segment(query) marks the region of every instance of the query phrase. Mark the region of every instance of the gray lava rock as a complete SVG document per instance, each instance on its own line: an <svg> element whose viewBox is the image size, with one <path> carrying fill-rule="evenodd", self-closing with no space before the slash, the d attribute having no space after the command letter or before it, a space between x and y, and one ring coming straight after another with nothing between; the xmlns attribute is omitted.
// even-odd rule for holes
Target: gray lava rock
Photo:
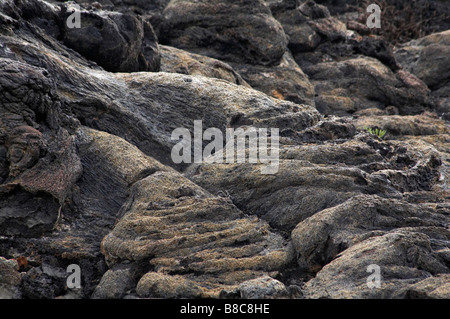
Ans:
<svg viewBox="0 0 450 319"><path fill-rule="evenodd" d="M159 54L155 35L151 26L135 16L115 12L99 11L92 11L72 9L73 8L70 4L62 7L61 15L64 22L73 14L79 14L79 18L81 22L80 28L76 27L72 28L65 23L62 36L64 44L80 53L87 58L95 62L107 70L113 72L159 71Z"/></svg>
<svg viewBox="0 0 450 319"><path fill-rule="evenodd" d="M270 96L283 100L291 101L298 104L314 105L314 98L315 94L313 85L309 81L308 77L297 64L290 53L286 52L279 63L270 67L257 65L245 64L232 64L236 70L240 73L246 82L253 88L265 93Z"/></svg>
<svg viewBox="0 0 450 319"><path fill-rule="evenodd" d="M168 46L160 45L161 59L161 72L177 73L191 75L200 75L208 77L226 80L232 83L245 86L250 87L242 78L240 74L235 71L230 65L219 60L211 58L201 55L188 52L183 50Z"/></svg>
<svg viewBox="0 0 450 319"><path fill-rule="evenodd" d="M176 0L168 4L163 13L164 18L160 33L161 43L169 45L196 53L231 62L246 63L268 65L279 61L286 49L287 39L282 27L272 16L269 8L260 0L231 1L213 0L192 1Z"/></svg>
<svg viewBox="0 0 450 319"><path fill-rule="evenodd" d="M449 298L450 252L449 215L450 141L448 123L435 112L445 110L447 86L444 64L435 79L427 73L429 64L407 57L413 52L445 61L445 31L404 47L406 59L401 61L406 70L397 69L392 54L381 38L362 37L315 1L266 1L271 9L259 0L227 1L106 1L82 5L79 35L65 26L68 4L50 4L41 0L0 1L0 257L0 296L12 298ZM202 120L203 128L234 129L279 128L279 139L272 133L266 144L280 154L276 174L262 174L263 160L256 163L174 163L171 155L174 129L185 128L193 135L194 120ZM82 289L67 288L67 266L80 265ZM157 21L156 30L170 46L162 46L162 72L157 72L160 46L149 22ZM364 126L388 130L384 138L368 131ZM288 40L280 24L290 33L293 58L287 50ZM379 269L380 285L374 288L366 284L376 282L373 270ZM254 144L245 151L255 152Z"/></svg>
<svg viewBox="0 0 450 319"><path fill-rule="evenodd" d="M434 110L435 104L428 88L422 81L407 71L401 70L394 72L378 60L373 58L361 56L339 62L326 62L317 64L306 69L310 79L314 86L317 96L315 100L317 109L324 114L344 115L353 113L359 110L369 108L378 108L383 109L392 105L397 107L401 115L414 114L419 114L427 110Z"/></svg>
<svg viewBox="0 0 450 319"><path fill-rule="evenodd" d="M0 256L0 299L17 299L21 298L20 286L21 280L21 276L17 269L19 269L18 264L16 260L8 260Z"/></svg>
<svg viewBox="0 0 450 319"><path fill-rule="evenodd" d="M286 288L283 283L268 276L258 278L246 281L240 284L239 289L241 298L246 299L260 299L279 298L287 296L287 292Z"/></svg>
<svg viewBox="0 0 450 319"><path fill-rule="evenodd" d="M426 83L432 91L432 95L438 99L439 105L437 111L448 119L450 112L450 63L449 59L450 53L450 31L441 32L429 35L420 39L414 40L396 47L395 54L396 58L403 67Z"/></svg>

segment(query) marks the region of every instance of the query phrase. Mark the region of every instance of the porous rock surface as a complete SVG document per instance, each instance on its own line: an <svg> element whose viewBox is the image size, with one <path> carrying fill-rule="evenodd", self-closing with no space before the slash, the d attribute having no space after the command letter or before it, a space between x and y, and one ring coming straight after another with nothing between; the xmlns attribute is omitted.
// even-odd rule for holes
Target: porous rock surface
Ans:
<svg viewBox="0 0 450 319"><path fill-rule="evenodd" d="M395 46L334 15L336 9L326 1L221 1L174 0L170 1L77 1L80 11L71 11L74 3L37 0L7 0L0 2L0 298L446 298L450 296L450 129L448 119L448 30ZM201 121L204 129L273 128L279 129L279 161L274 174L261 174L266 163L233 163L205 161L198 163L174 163L171 153L177 141L171 138L175 128L185 128L194 135L194 121ZM82 276L81 289L67 287L68 265L79 265ZM81 28L69 28L65 21L73 13L80 13ZM380 271L380 285L374 288L368 283L374 264ZM372 135L367 128L386 130L385 136ZM271 135L268 145L276 147L276 139Z"/></svg>

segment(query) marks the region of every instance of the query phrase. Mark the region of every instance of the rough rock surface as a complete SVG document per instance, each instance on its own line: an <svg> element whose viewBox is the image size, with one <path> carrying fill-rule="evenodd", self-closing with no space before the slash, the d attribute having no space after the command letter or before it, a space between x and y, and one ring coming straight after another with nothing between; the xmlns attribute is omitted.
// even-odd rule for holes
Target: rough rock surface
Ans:
<svg viewBox="0 0 450 319"><path fill-rule="evenodd" d="M106 70L113 72L159 71L159 57L158 46L156 43L156 36L151 26L135 16L114 12L81 10L79 13L80 21L83 21L80 28L69 28L66 23L62 35L64 44L80 53L89 59L96 62ZM70 6L62 7L61 14L64 20L69 18L73 11Z"/></svg>
<svg viewBox="0 0 450 319"><path fill-rule="evenodd" d="M230 65L219 60L207 57L202 55L190 53L183 50L168 46L160 45L161 59L161 65L160 72L176 73L192 75L199 75L213 78L222 79L235 84L249 86L242 78L240 74L235 71Z"/></svg>
<svg viewBox="0 0 450 319"><path fill-rule="evenodd" d="M1 82L3 92L0 124L2 135L2 183L0 191L2 204L0 209L1 229L3 234L30 236L39 235L46 231L51 230L58 217L61 206L70 192L73 185L80 176L82 169L79 158L76 153L74 140L69 131L61 126L64 120L61 109L61 103L52 92L54 83L45 76L42 69L18 62L14 64L12 60L0 58Z"/></svg>
<svg viewBox="0 0 450 319"><path fill-rule="evenodd" d="M235 1L211 0L194 1L186 0L174 0L168 4L163 13L164 18L160 34L160 39L162 43L170 45L197 53L228 61L267 65L277 62L284 54L287 44L287 38L280 23L272 17L270 10L261 0L239 0Z"/></svg>
<svg viewBox="0 0 450 319"><path fill-rule="evenodd" d="M157 39L152 27L148 22L138 16L123 13L106 11L98 9L88 10L75 6L71 3L64 3L59 6L37 0L17 1L17 10L21 13L23 18L38 26L46 33L62 41L66 46L75 50L109 71L116 72L158 71L160 66ZM67 23L67 21L74 23L73 15L78 15L79 27Z"/></svg>
<svg viewBox="0 0 450 319"><path fill-rule="evenodd" d="M412 2L408 0L392 0L388 2L389 7L395 9L389 17L395 18L400 17L400 21L404 21L407 22L409 18L413 17L415 22L413 26L406 26L402 31L406 34L421 21L422 32L426 32L428 34L450 29L450 9L446 1L436 0L416 0ZM365 4L364 2L357 0L317 0L316 2L326 6L329 10L331 14L339 16L345 16L345 14L358 14L358 10L365 11L366 7L361 7L361 2ZM410 38L416 33L413 32L407 36ZM402 25L396 25L397 29Z"/></svg>
<svg viewBox="0 0 450 319"><path fill-rule="evenodd" d="M322 266L327 264L343 251L363 241L369 241L369 238L376 237L389 233L393 229L401 228L406 232L426 234L434 245L436 250L443 249L442 244L450 234L445 227L448 223L448 216L442 215L442 210L434 210L426 205L411 205L395 199L387 199L374 195L360 195L353 198L340 205L322 211L298 224L292 234L293 243L297 253L299 264L311 271L317 272Z"/></svg>
<svg viewBox="0 0 450 319"><path fill-rule="evenodd" d="M251 217L246 217L227 199L210 195L198 186L176 173L158 172L134 184L130 199L122 208L120 212L121 219L115 226L113 231L105 237L102 243L102 249L109 267L126 262L141 263L146 274L139 280L136 290L140 297L180 298L217 297L225 290L231 290L241 281L269 272L283 269L293 260L292 247L285 244L280 236L271 232L267 224Z"/></svg>
<svg viewBox="0 0 450 319"><path fill-rule="evenodd" d="M438 113L442 113L448 119L450 116L450 66L450 30L438 33L432 34L420 39L414 40L399 46L396 48L395 55L400 64L407 70L415 75L428 85L432 91L432 95L438 99Z"/></svg>
<svg viewBox="0 0 450 319"><path fill-rule="evenodd" d="M433 184L438 179L440 162L435 148L421 148L421 154L416 154L412 144L408 150L397 143L381 143L366 136L359 136L349 141L329 142L324 144L309 143L301 145L281 145L280 150L280 162L277 174L265 176L260 174L259 166L248 164L194 164L187 172L187 176L201 186L214 193L226 191L237 205L246 212L254 214L269 222L272 226L283 231L290 231L301 221L330 206L334 206L361 193L366 194L382 194L386 196L399 196L399 192L410 191L430 190Z"/></svg>
<svg viewBox="0 0 450 319"><path fill-rule="evenodd" d="M0 299L16 299L21 297L20 290L21 276L18 270L19 270L18 264L16 260L8 260L0 256Z"/></svg>
<svg viewBox="0 0 450 319"><path fill-rule="evenodd" d="M416 114L433 109L434 105L430 95L430 90L426 85L413 75L403 70L393 72L378 60L370 57L358 57L339 62L331 62L319 63L306 69L311 81L315 87L316 95L316 107L320 112L325 114L344 115L351 114L359 110L369 108L376 108L383 109L389 106L395 106L402 115L409 114Z"/></svg>
<svg viewBox="0 0 450 319"><path fill-rule="evenodd" d="M450 298L450 128L448 120L448 30L392 48L383 38L370 36L355 22L341 20L330 1L261 1L122 0L80 1L81 29L69 29L65 23L71 4L57 1L29 0L0 1L0 298ZM224 134L227 129L278 128L279 140L272 131L266 143L280 156L273 174L262 174L266 161L234 163L203 161L199 163L175 163L171 156L175 128L186 128L193 137L195 120L202 120L202 130L217 128ZM81 268L81 290L67 287L68 266L75 264ZM380 271L379 286L371 289L373 269ZM245 154L263 154L252 145ZM374 135L374 129L386 130L385 136Z"/></svg>
<svg viewBox="0 0 450 319"><path fill-rule="evenodd" d="M297 64L288 50L283 56L279 63L270 67L260 65L242 64L232 64L236 70L240 73L246 82L253 88L265 93L270 96L283 100L291 101L295 103L302 104L314 105L314 87L310 82L308 77Z"/></svg>
<svg viewBox="0 0 450 319"><path fill-rule="evenodd" d="M363 241L349 248L339 255L319 272L317 276L305 285L304 293L307 298L345 298L398 299L418 296L416 285L420 287L422 282L431 278L435 281L434 290L434 298L446 298L449 292L448 283L444 274L448 272L448 260L433 249L431 240L428 234L417 233L413 231L393 231L393 232ZM378 265L382 270L382 276L380 288L369 288L367 282L370 272L366 271L370 265Z"/></svg>
<svg viewBox="0 0 450 319"><path fill-rule="evenodd" d="M243 282L239 287L240 297L244 299L254 299L277 298L281 298L287 295L287 291L283 283L272 278L268 276L266 276Z"/></svg>

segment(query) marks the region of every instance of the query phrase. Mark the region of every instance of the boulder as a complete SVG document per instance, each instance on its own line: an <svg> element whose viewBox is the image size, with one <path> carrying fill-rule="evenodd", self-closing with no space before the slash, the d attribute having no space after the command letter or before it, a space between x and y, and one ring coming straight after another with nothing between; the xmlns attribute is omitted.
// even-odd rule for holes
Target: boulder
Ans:
<svg viewBox="0 0 450 319"><path fill-rule="evenodd" d="M421 136L445 134L450 134L450 129L444 120L440 119L433 113L424 113L419 115L406 115L402 116L398 115L382 115L360 116L355 120L355 125L359 128L363 128L365 127L372 128L376 127L387 131L388 136L403 136L408 135Z"/></svg>
<svg viewBox="0 0 450 319"><path fill-rule="evenodd" d="M397 59L404 68L415 75L427 84L430 88L434 90L442 86L447 85L450 80L449 53L450 47L450 31L446 31L439 33L435 33L419 39L403 44L397 46L395 53Z"/></svg>
<svg viewBox="0 0 450 319"><path fill-rule="evenodd" d="M225 80L235 84L250 87L242 78L240 74L235 71L230 65L219 60L211 58L201 55L188 52L183 50L168 46L160 45L161 61L161 65L160 72L177 73L191 75L198 75Z"/></svg>
<svg viewBox="0 0 450 319"><path fill-rule="evenodd" d="M443 274L427 278L421 281L416 284L412 285L405 289L406 290L405 294L407 298L412 299L448 299L450 296L450 289L449 285L450 279L450 274Z"/></svg>
<svg viewBox="0 0 450 319"><path fill-rule="evenodd" d="M31 23L55 39L62 40L66 46L70 47L109 71L116 72L158 71L160 63L159 58L159 51L156 36L151 25L147 19L117 12L104 11L94 7L83 9L71 2L67 2L58 5L39 0L26 0L17 2L14 6L17 16ZM76 15L80 25L68 25L68 21L74 22L74 15Z"/></svg>
<svg viewBox="0 0 450 319"><path fill-rule="evenodd" d="M33 267L23 275L21 289L23 294L23 298L30 299L54 299L64 293L68 274L66 273L66 269L59 267L45 259L39 267ZM56 257L52 257L53 261L55 261Z"/></svg>
<svg viewBox="0 0 450 319"><path fill-rule="evenodd" d="M3 257L0 257L0 299L21 299L20 287L21 281L21 276L19 272L19 267L17 261L13 259L9 260Z"/></svg>
<svg viewBox="0 0 450 319"><path fill-rule="evenodd" d="M16 8L19 13L20 17L28 21L37 26L53 37L58 39L62 37L61 22L60 15L61 11L60 7L54 4L45 1L37 0L25 0L23 1L14 1Z"/></svg>
<svg viewBox="0 0 450 319"><path fill-rule="evenodd" d="M275 99L255 90L217 79L161 72L157 73L142 72L138 73L109 73L91 64L82 57L63 47L50 37L35 30L50 45L42 47L36 46L33 42L33 37L26 31L15 32L25 40L20 41L12 37L3 36L2 40L6 47L3 54L14 60L23 60L38 65L52 74L52 79L58 83L57 90L58 97L65 106L77 119L78 123L122 137L164 164L178 166L170 159L171 149L177 143L170 137L175 128L188 128L192 134L194 120L202 120L205 128L220 128L223 132L227 126L236 127L244 124L262 127L277 127L281 125L303 128L316 123L321 116L313 107ZM72 59L61 55L54 50L60 50ZM8 47L16 47L15 54Z"/></svg>
<svg viewBox="0 0 450 319"><path fill-rule="evenodd" d="M235 70L240 73L245 81L253 88L265 93L270 96L283 100L291 101L298 104L303 104L314 105L314 88L307 76L296 63L291 54L287 51L283 56L279 63L270 67L258 65L244 64L232 64Z"/></svg>
<svg viewBox="0 0 450 319"><path fill-rule="evenodd" d="M283 283L268 276L264 276L266 277L262 277L246 281L240 284L239 289L241 298L246 299L276 299L284 297L287 295L287 290Z"/></svg>
<svg viewBox="0 0 450 319"><path fill-rule="evenodd" d="M122 207L119 220L112 232L107 235L102 242L102 249L109 267L125 263L132 263L146 269L153 269L139 279L136 290L141 297L172 298L218 297L221 291L234 289L242 282L286 267L293 260L292 247L284 242L282 237L272 232L267 224L255 218L246 216L227 199L212 195L177 173L160 171L144 178L133 185L129 199Z"/></svg>
<svg viewBox="0 0 450 319"><path fill-rule="evenodd" d="M148 23L135 16L115 12L87 10L75 8L69 4L62 6L61 11L62 21L66 21L73 14L79 14L79 18L82 23L79 27L69 27L66 22L62 31L62 37L64 44L80 53L88 59L94 61L108 71L117 72L158 71L160 65L158 48L156 37L152 28Z"/></svg>
<svg viewBox="0 0 450 319"><path fill-rule="evenodd" d="M429 87L412 73L398 68L389 47L381 37L361 36L314 1L265 1L254 0L232 1L170 1L108 0L81 6L82 35L100 40L67 47L64 21L71 12L67 3L50 4L41 0L0 1L0 257L0 295L10 298L345 298L447 298L450 257L448 182L450 175L450 145L447 118L441 117L432 97L445 98L447 85ZM234 140L216 147L214 153L195 163L173 161L172 150L179 142L171 136L176 128L185 128L184 135L200 135L193 122L202 120L201 134L210 128L242 130L239 136L270 129L266 139L250 144L241 155L258 154L256 162L220 161L223 148L240 145ZM287 39L273 15L285 26L305 28L303 35L312 42L291 38L292 51L287 49ZM135 58L155 66L161 49L164 72L135 72ZM81 269L81 289L67 288L68 266L76 263ZM156 30L175 46L159 45L148 21L158 21ZM89 57L81 48L100 45L105 59ZM96 22L111 30L115 43L109 43ZM104 61L114 61L124 69L120 72L101 66ZM387 134L381 138L363 127L387 129ZM264 144L270 148L270 166L264 153ZM116 45L127 52L111 51ZM196 150L197 143L182 151ZM211 145L206 137L201 146Z"/></svg>
<svg viewBox="0 0 450 319"><path fill-rule="evenodd" d="M408 204L398 200L384 198L372 195L358 195L339 205L322 211L298 224L292 233L292 240L297 253L298 262L301 267L311 272L319 272L321 268L335 259L339 259L339 253L346 254L345 250L350 248L369 238L380 236L387 234L393 229L407 229L418 233L422 232L439 242L440 238L449 236L450 234L444 227L446 222L442 220L441 211L425 204L419 205ZM446 243L442 242L445 248Z"/></svg>
<svg viewBox="0 0 450 319"><path fill-rule="evenodd" d="M426 234L418 233L413 230L399 230L364 240L347 249L321 270L316 277L305 284L303 292L306 298L357 299L401 299L413 296L415 291L419 291L420 287L426 287L426 281L438 283L433 287L437 290L433 291L437 298L445 298L448 294L448 288L441 278L446 278L449 270L445 262L433 246L431 238ZM379 273L378 281L373 275ZM431 289L421 288L426 291Z"/></svg>
<svg viewBox="0 0 450 319"><path fill-rule="evenodd" d="M269 8L265 6L262 0L228 1L218 0L209 1L172 0L163 11L163 20L160 33L160 43L169 45L195 53L208 56L229 62L245 63L267 65L278 62L285 52L287 45L287 38L281 25L272 16Z"/></svg>
<svg viewBox="0 0 450 319"><path fill-rule="evenodd" d="M383 109L389 106L396 106L401 115L418 114L428 110L433 110L435 105L430 95L430 91L426 85L415 76L404 70L393 72L378 60L370 57L357 57L339 62L326 62L317 64L308 68L306 72L315 88L316 96L315 100L317 109L323 114L348 115L362 109L375 108Z"/></svg>
<svg viewBox="0 0 450 319"><path fill-rule="evenodd" d="M261 175L262 163L256 164L247 163L239 164L210 163L192 164L186 172L186 176L196 183L214 194L226 193L232 198L233 202L246 213L258 216L280 231L289 232L300 222L326 208L335 206L359 194L383 194L383 196L398 196L400 192L411 192L431 189L438 179L441 162L437 151L432 146L426 145L405 147L397 142L381 142L375 137L363 135L346 142L339 139L322 142L323 137L318 134L323 123L291 135L282 141L279 151L280 160L277 174L269 175ZM337 136L343 125L327 126L328 131L334 129ZM307 141L299 145L292 145L292 141Z"/></svg>

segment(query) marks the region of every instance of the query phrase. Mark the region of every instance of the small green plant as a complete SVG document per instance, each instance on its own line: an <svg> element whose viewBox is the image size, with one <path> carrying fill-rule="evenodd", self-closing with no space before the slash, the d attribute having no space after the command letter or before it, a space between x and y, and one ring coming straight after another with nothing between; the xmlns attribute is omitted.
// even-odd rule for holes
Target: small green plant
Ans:
<svg viewBox="0 0 450 319"><path fill-rule="evenodd" d="M384 139L383 138L387 132L386 130L382 130L378 128L372 128L365 126L364 125L364 130L368 131L369 133L377 136L382 139Z"/></svg>

